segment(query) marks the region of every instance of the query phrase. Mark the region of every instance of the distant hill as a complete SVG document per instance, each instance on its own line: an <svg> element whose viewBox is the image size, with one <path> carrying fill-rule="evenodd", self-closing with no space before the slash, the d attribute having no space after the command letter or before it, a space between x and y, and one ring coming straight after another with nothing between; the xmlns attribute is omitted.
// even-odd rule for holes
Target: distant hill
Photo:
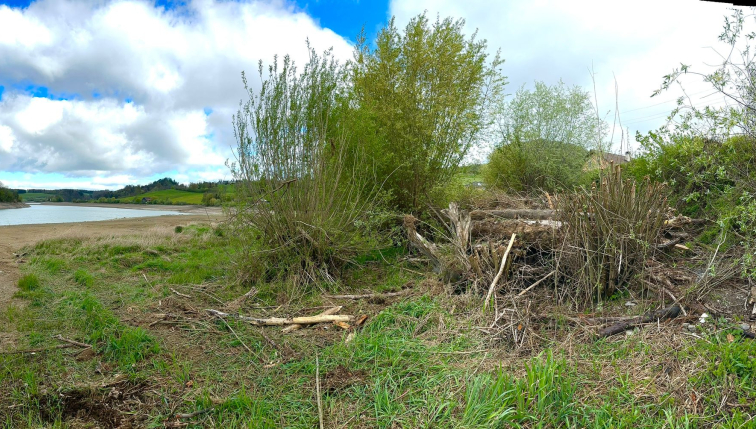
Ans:
<svg viewBox="0 0 756 429"><path fill-rule="evenodd" d="M129 185L116 191L104 190L97 191L66 189L51 190L39 189L15 190L23 202L80 202L174 204L218 205L234 191L234 184L228 181L214 182L198 182L185 185L166 177L144 185Z"/></svg>

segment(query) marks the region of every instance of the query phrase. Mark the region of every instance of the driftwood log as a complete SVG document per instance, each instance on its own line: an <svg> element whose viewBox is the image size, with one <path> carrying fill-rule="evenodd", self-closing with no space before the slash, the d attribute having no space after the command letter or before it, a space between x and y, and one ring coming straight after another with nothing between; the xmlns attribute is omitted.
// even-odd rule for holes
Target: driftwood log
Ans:
<svg viewBox="0 0 756 429"><path fill-rule="evenodd" d="M677 317L681 312L681 308L679 304L676 304L669 307L653 311L640 316L624 319L614 324L600 330L597 335L597 339L605 338L611 336L621 333L630 328L644 324L667 320Z"/></svg>

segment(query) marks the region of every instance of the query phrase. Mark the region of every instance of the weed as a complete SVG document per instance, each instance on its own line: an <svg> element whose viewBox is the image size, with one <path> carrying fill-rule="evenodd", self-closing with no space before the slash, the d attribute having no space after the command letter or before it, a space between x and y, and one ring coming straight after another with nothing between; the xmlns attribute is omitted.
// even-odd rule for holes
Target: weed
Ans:
<svg viewBox="0 0 756 429"><path fill-rule="evenodd" d="M39 288L40 284L39 278L34 273L30 273L25 275L18 280L18 286L20 290L26 292L30 292L35 290Z"/></svg>
<svg viewBox="0 0 756 429"><path fill-rule="evenodd" d="M80 285L88 288L93 286L94 280L92 275L88 273L85 269L78 269L74 274L74 280Z"/></svg>

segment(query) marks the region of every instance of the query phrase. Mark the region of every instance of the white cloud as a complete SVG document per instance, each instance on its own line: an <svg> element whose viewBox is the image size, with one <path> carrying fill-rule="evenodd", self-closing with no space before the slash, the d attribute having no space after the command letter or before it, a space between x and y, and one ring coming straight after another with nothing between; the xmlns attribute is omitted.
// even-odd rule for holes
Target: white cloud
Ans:
<svg viewBox="0 0 756 429"><path fill-rule="evenodd" d="M10 127L6 126L0 126L0 151L6 152L10 152L13 147L15 143L15 136L13 131Z"/></svg>
<svg viewBox="0 0 756 429"><path fill-rule="evenodd" d="M554 85L561 78L569 85L577 84L593 92L593 84L589 71L592 66L596 74L596 93L601 114L611 110L607 119L613 121L615 102L615 75L618 86L617 99L622 120L634 135L635 129L643 132L660 127L675 104L673 100L683 93L677 89L651 99L652 92L660 87L663 76L682 63L690 64L697 70L708 70L704 63L715 64L719 59L711 47L726 48L716 39L722 30L723 17L730 14L728 5L684 0L641 0L634 2L610 2L594 0L568 1L548 0L495 2L484 0L392 0L389 12L396 16L400 28L412 17L427 10L430 18L451 16L465 19L468 34L478 29L478 37L487 39L491 53L500 48L505 62L503 69L510 83L507 93L513 93L523 84L532 84L536 79ZM694 103L724 104L722 99L700 98L711 92L701 93L708 88L690 75L686 87Z"/></svg>
<svg viewBox="0 0 756 429"><path fill-rule="evenodd" d="M0 157L0 171L39 173L60 172L69 177L94 178L108 171L107 177L144 177L177 169L191 181L209 177L229 178L224 163L234 145L230 120L244 94L240 73L245 70L255 86L258 59L268 62L287 53L300 64L307 60L306 38L318 51L333 47L336 57L350 58L352 49L347 41L282 0L235 2L195 0L178 9L168 11L141 0L83 2L67 0L39 0L22 10L0 5L0 83L6 87L0 106L0 150L11 153ZM31 84L48 88L50 94L66 96L67 100L32 98L16 88ZM203 113L206 108L212 109L210 116Z"/></svg>

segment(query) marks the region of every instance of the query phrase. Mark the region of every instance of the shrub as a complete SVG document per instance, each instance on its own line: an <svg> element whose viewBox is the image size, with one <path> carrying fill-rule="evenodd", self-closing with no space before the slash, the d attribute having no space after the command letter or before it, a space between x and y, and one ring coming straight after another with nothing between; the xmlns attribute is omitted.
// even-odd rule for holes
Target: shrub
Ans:
<svg viewBox="0 0 756 429"><path fill-rule="evenodd" d="M519 191L569 189L580 183L589 149L600 146L605 124L597 119L594 107L590 101L589 93L576 86L568 87L563 83L551 86L537 81L533 90L526 90L524 86L520 88L512 99L498 105L498 144L489 157L489 162L484 171L484 179L488 185L508 190Z"/></svg>
<svg viewBox="0 0 756 429"><path fill-rule="evenodd" d="M563 226L565 242L559 248L557 268L562 275L572 280L571 287L564 292L572 294L578 303L585 304L605 299L613 294L616 287L624 284L636 274L642 272L646 261L653 249L663 225L667 202L663 185L647 180L638 184L633 180L623 180L619 166L603 174L600 185L590 189L582 188L571 194L560 196L558 200L558 217Z"/></svg>
<svg viewBox="0 0 756 429"><path fill-rule="evenodd" d="M174 232L178 234L183 232L184 228L184 227L179 225L174 228Z"/></svg>
<svg viewBox="0 0 756 429"><path fill-rule="evenodd" d="M364 217L373 204L376 189L375 180L365 174L358 152L346 144L346 128L341 114L344 100L343 88L345 73L328 51L321 57L311 49L309 61L300 73L287 55L279 66L277 59L270 68L266 78L261 64L259 70L262 86L259 91L251 90L242 76L250 98L234 118L235 135L237 140L236 162L230 165L237 182L235 202L230 206L235 238L241 240L240 269L244 278L287 273L305 281L322 278L330 279L332 271L366 248Z"/></svg>
<svg viewBox="0 0 756 429"><path fill-rule="evenodd" d="M39 278L34 274L26 274L19 279L18 284L19 289L23 291L32 291L38 289L40 285Z"/></svg>
<svg viewBox="0 0 756 429"><path fill-rule="evenodd" d="M563 189L570 189L581 182L583 175L582 169L585 164L588 151L580 146L553 141L533 140L502 145L494 150L489 157L489 162L483 170L483 176L487 185L515 192L541 190L553 191Z"/></svg>

